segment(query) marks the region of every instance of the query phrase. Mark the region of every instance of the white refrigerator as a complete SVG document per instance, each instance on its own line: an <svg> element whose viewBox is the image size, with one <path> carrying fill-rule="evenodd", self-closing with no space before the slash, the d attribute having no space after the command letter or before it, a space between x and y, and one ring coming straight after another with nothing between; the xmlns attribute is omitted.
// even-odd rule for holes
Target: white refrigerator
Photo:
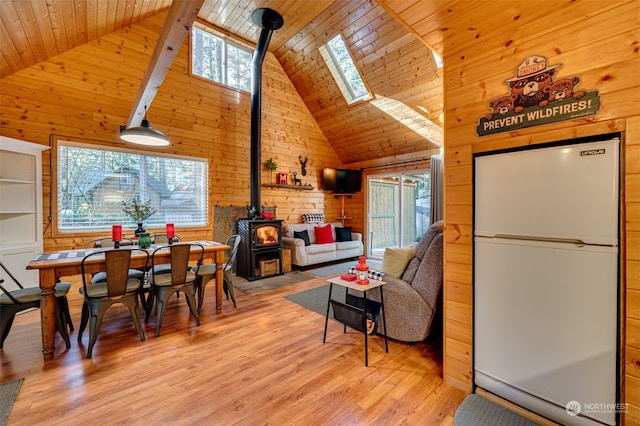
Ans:
<svg viewBox="0 0 640 426"><path fill-rule="evenodd" d="M610 136L604 140L476 156L474 169L474 381L476 385L561 424L572 425L616 425L618 396L618 326L619 274L618 238L619 198L619 138Z"/></svg>

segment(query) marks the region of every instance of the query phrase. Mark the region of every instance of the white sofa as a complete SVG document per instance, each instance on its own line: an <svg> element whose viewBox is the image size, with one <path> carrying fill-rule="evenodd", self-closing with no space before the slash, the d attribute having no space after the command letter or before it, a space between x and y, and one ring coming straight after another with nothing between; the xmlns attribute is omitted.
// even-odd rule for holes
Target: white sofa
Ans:
<svg viewBox="0 0 640 426"><path fill-rule="evenodd" d="M291 264L301 267L343 259L351 258L363 255L363 249L362 234L353 232L351 234L352 240L331 243L317 244L316 240L314 227L321 227L326 225L326 223L303 223L301 224L289 224L285 225L282 241L283 245L283 249L291 249ZM310 246L305 246L304 241L299 238L294 238L294 232L299 232L307 230L310 242ZM332 231L334 242L336 238L335 228L343 226L339 223L331 223Z"/></svg>

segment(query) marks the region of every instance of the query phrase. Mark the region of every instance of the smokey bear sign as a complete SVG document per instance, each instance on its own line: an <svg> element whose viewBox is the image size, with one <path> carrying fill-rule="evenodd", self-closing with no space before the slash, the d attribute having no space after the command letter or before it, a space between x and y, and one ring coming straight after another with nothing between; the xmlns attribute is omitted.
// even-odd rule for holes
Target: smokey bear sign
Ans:
<svg viewBox="0 0 640 426"><path fill-rule="evenodd" d="M597 91L587 92L577 88L581 78L576 76L569 78L557 78L556 71L560 64L548 66L546 58L539 56L531 56L524 60L516 70L516 76L505 81L509 85L510 93L491 100L488 104L490 112L480 118L476 130L478 136L483 136L510 131L518 129L594 115L600 108L600 99Z"/></svg>

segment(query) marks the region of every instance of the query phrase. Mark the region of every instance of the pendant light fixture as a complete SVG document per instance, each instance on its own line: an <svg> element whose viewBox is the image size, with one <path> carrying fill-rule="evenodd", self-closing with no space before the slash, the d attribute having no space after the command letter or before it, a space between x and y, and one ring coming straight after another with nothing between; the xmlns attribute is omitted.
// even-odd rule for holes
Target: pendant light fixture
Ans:
<svg viewBox="0 0 640 426"><path fill-rule="evenodd" d="M152 128L146 116L147 112L147 108L145 105L145 116L141 123L140 127L126 128L124 126L120 126L120 136L121 140L132 143L149 146L165 146L169 145L168 137L163 133Z"/></svg>

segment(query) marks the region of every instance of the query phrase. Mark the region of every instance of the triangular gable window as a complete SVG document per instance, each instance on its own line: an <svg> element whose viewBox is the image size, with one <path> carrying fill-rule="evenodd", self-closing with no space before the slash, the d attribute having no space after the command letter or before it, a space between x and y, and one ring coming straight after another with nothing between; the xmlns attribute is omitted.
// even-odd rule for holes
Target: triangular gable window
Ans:
<svg viewBox="0 0 640 426"><path fill-rule="evenodd" d="M341 34L338 34L326 44L320 47L320 51L323 58L348 103L351 104L358 101L373 98L359 72L351 55Z"/></svg>

